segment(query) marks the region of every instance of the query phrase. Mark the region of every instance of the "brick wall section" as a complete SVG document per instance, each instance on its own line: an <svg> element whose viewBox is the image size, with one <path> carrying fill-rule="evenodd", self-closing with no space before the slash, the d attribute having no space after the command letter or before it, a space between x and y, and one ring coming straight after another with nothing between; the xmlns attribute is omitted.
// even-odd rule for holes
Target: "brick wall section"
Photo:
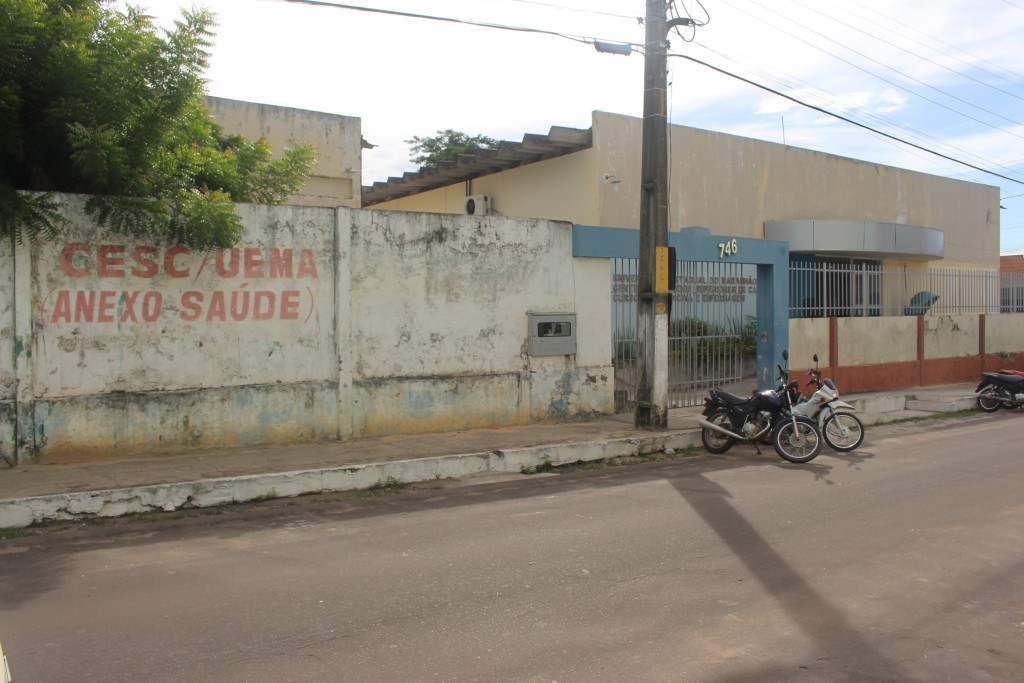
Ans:
<svg viewBox="0 0 1024 683"><path fill-rule="evenodd" d="M1000 273L1012 273L1024 275L1024 255L1020 254L1007 256L1000 256Z"/></svg>

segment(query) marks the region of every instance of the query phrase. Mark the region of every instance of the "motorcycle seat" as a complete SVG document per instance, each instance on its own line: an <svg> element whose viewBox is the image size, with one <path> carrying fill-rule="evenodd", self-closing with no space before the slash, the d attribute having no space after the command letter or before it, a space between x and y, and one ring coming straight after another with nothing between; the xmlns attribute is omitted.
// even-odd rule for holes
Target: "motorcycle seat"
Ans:
<svg viewBox="0 0 1024 683"><path fill-rule="evenodd" d="M750 400L750 397L743 397L735 395L720 389L713 388L709 391L714 397L722 401L731 405L740 405Z"/></svg>
<svg viewBox="0 0 1024 683"><path fill-rule="evenodd" d="M1019 384L1024 383L1024 376L1012 374L996 373L985 372L987 373L982 373L983 375L1007 384Z"/></svg>

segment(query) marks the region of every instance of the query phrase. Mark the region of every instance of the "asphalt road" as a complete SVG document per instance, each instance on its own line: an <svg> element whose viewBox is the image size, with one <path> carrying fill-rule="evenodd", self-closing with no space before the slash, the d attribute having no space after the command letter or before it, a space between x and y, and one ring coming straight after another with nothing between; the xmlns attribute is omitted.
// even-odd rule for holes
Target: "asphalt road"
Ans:
<svg viewBox="0 0 1024 683"><path fill-rule="evenodd" d="M827 451L806 466L784 463L771 452L738 446L727 454L529 477L469 486L442 485L377 497L339 496L276 502L217 516L46 534L0 542L0 636L16 683L78 681L389 681L642 682L857 681L1024 681L1024 414L1014 412L871 428L860 451L841 455Z"/></svg>

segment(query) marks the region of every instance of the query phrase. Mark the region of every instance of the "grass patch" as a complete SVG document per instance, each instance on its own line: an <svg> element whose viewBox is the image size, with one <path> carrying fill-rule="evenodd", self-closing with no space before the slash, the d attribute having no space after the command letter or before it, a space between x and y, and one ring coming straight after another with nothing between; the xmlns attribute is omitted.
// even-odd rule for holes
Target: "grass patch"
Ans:
<svg viewBox="0 0 1024 683"><path fill-rule="evenodd" d="M365 490L365 493L372 496L391 495L398 493L408 487L408 484L390 475L387 479L379 481L374 485Z"/></svg>

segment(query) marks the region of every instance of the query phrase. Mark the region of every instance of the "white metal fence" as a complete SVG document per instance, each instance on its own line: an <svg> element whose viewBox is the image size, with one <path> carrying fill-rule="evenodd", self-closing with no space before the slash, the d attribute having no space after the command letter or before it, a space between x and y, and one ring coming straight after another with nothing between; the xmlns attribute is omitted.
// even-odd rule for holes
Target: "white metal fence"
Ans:
<svg viewBox="0 0 1024 683"><path fill-rule="evenodd" d="M888 267L866 263L795 263L790 264L790 318L992 313L1007 312L1024 312L1024 275L999 273L995 271L953 268L915 269L903 267Z"/></svg>
<svg viewBox="0 0 1024 683"><path fill-rule="evenodd" d="M747 264L677 261L678 282L672 294L668 341L668 408L699 405L710 387L734 388L753 384L755 352L756 266ZM635 406L637 377L639 372L636 335L636 311L638 268L638 259L614 258L612 262L612 343L617 409L624 410Z"/></svg>

